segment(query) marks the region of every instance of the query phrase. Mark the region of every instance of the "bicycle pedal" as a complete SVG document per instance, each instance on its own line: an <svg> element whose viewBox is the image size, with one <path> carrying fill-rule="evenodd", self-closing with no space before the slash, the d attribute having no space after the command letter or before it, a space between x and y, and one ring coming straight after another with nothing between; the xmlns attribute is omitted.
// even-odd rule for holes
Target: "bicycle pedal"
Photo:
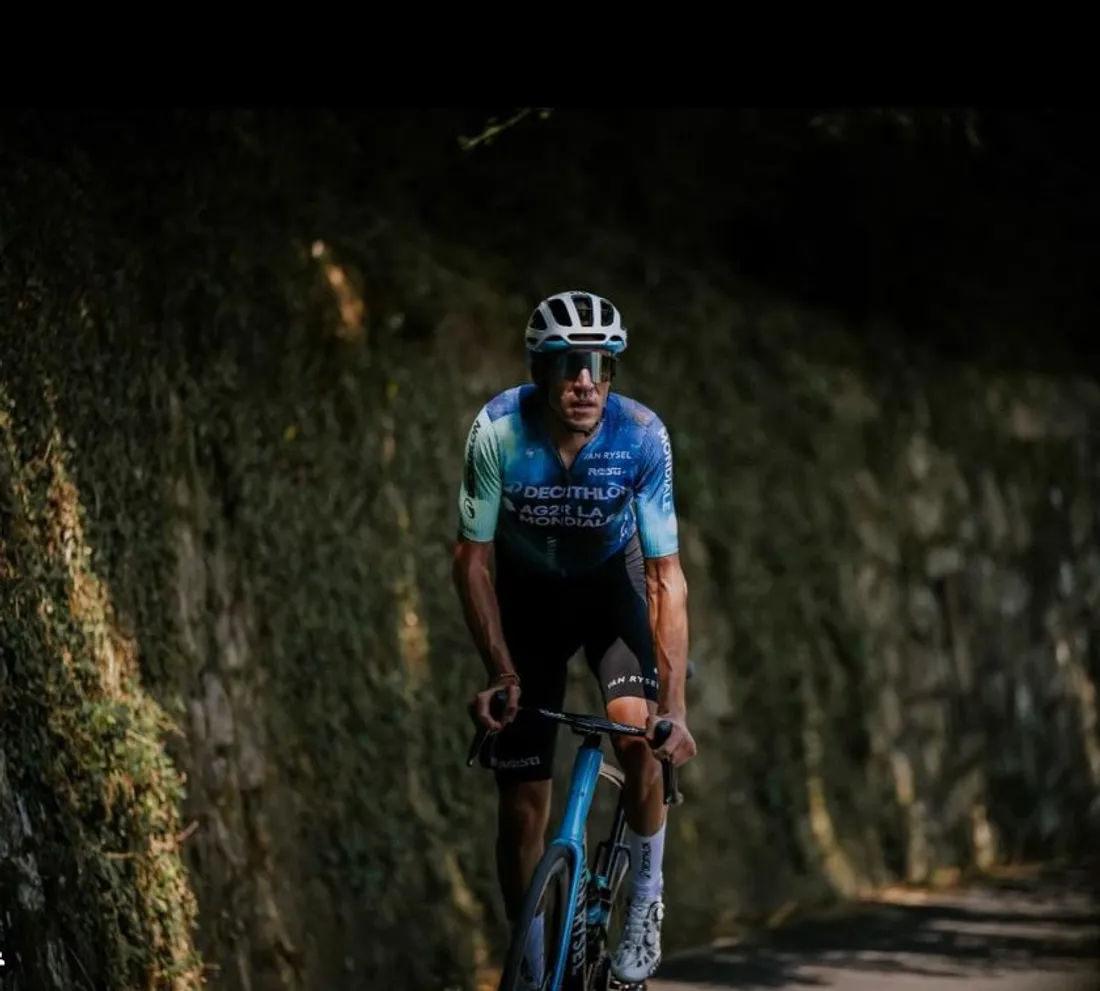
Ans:
<svg viewBox="0 0 1100 991"><path fill-rule="evenodd" d="M637 982L622 981L611 975L608 982L608 991L646 991L647 987L647 981Z"/></svg>

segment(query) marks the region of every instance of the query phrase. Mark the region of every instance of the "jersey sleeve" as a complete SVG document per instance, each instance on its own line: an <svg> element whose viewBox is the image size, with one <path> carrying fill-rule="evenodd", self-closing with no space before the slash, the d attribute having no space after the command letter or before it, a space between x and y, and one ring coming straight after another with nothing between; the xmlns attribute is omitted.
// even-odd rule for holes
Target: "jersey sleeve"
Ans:
<svg viewBox="0 0 1100 991"><path fill-rule="evenodd" d="M502 495L502 482L498 441L486 408L482 408L470 429L466 443L464 467L459 493L459 536L465 539L481 542L488 542L494 539Z"/></svg>
<svg viewBox="0 0 1100 991"><path fill-rule="evenodd" d="M672 449L667 427L658 419L654 419L647 431L640 451L641 461L635 492L635 506L640 544L645 557L651 558L667 556L678 552L678 522L675 508Z"/></svg>

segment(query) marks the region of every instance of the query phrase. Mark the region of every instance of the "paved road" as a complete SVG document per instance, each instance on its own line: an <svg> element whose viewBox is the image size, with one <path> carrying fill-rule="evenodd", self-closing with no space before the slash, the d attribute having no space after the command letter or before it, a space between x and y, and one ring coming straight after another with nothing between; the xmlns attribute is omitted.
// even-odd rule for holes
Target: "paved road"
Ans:
<svg viewBox="0 0 1100 991"><path fill-rule="evenodd" d="M707 989L797 989L803 991L1085 991L1100 987L1100 909L1095 876L1083 871L998 879L952 894L879 901L837 918L805 922L774 933L765 942L719 947L669 958L661 968L660 979L649 981L649 991L703 991Z"/></svg>

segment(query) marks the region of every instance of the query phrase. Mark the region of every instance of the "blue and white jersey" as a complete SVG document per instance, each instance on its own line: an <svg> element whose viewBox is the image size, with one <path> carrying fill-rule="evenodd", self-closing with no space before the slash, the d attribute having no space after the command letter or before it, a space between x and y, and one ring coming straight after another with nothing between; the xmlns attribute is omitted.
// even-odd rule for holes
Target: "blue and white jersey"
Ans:
<svg viewBox="0 0 1100 991"><path fill-rule="evenodd" d="M542 412L536 387L528 383L499 393L482 408L470 429L459 496L460 537L481 542L495 541L498 556L525 569L568 577L591 570L638 536L645 557L660 557L678 552L678 526L674 502L672 454L668 431L655 413L637 401L610 392L600 426L579 453L571 468L566 469L542 422Z"/></svg>

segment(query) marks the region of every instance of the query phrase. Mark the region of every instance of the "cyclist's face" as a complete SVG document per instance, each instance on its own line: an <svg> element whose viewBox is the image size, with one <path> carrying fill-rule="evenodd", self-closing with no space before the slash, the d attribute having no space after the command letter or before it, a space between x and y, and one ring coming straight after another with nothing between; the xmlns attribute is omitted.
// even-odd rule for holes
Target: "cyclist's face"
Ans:
<svg viewBox="0 0 1100 991"><path fill-rule="evenodd" d="M561 418L574 429L581 431L592 430L599 422L610 390L613 373L614 360L608 353L599 351L571 351L555 357L548 363L547 388L550 403Z"/></svg>

